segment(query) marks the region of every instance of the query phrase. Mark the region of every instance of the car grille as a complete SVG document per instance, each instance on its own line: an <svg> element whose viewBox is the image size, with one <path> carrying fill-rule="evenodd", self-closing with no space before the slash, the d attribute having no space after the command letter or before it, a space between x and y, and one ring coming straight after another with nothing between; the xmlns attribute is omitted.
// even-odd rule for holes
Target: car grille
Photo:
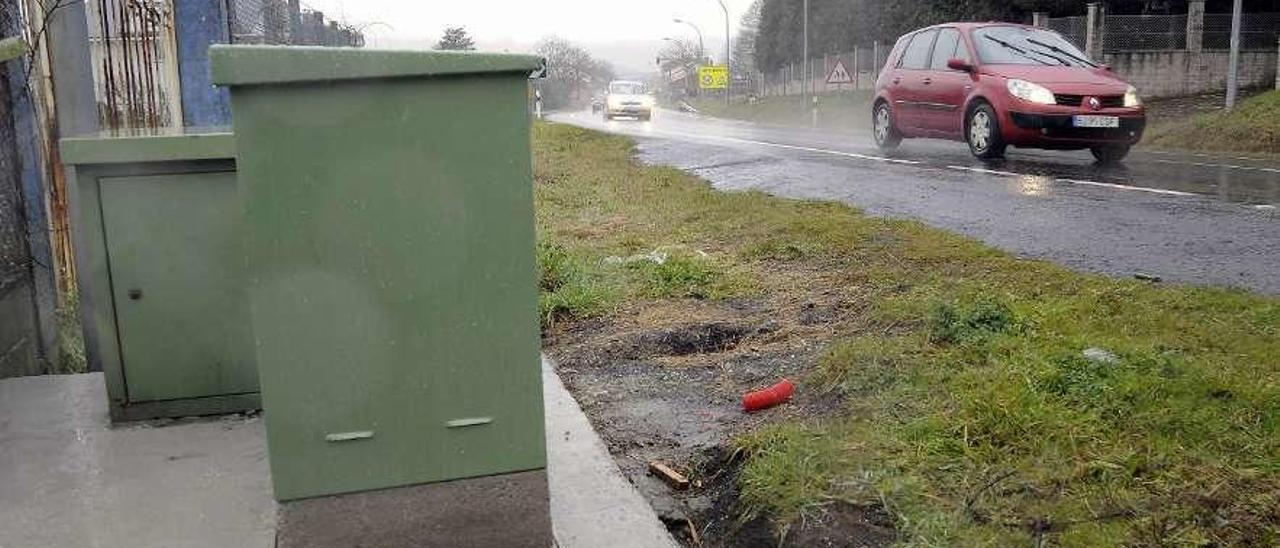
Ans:
<svg viewBox="0 0 1280 548"><path fill-rule="evenodd" d="M1108 140L1122 140L1140 137L1141 133L1141 128L1086 128L1060 127L1058 128L1046 128L1043 133L1048 137L1058 139Z"/></svg>
<svg viewBox="0 0 1280 548"><path fill-rule="evenodd" d="M1020 128L1038 130L1045 136L1054 139L1107 140L1135 140L1142 135L1146 121L1141 118L1120 118L1120 128L1080 128L1072 127L1072 115L1034 115L1015 112L1011 114L1014 124Z"/></svg>
<svg viewBox="0 0 1280 548"><path fill-rule="evenodd" d="M1055 101L1058 105L1071 106L1078 106L1082 105L1085 99L1086 95L1066 94L1054 94ZM1097 96L1101 104L1101 108L1115 108L1124 106L1124 95L1108 95L1106 96Z"/></svg>
<svg viewBox="0 0 1280 548"><path fill-rule="evenodd" d="M636 101L625 101L621 103L624 106L640 106L642 102Z"/></svg>

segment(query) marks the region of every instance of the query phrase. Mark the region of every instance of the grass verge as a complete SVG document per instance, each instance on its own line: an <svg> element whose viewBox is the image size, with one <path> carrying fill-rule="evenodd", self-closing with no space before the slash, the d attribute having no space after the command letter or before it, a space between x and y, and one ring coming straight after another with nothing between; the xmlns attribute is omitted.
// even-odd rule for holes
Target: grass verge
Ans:
<svg viewBox="0 0 1280 548"><path fill-rule="evenodd" d="M742 512L786 524L837 500L881 506L892 515L907 545L1030 545L1047 539L1062 546L1137 545L1276 545L1280 534L1280 301L1235 290L1158 285L1075 273L1049 263L1017 259L972 240L907 221L872 218L839 204L787 200L756 193L722 193L678 169L637 166L628 140L567 126L538 124L534 131L537 212L545 299L569 288L592 295L584 305L543 307L548 322L570 322L690 299L713 300L745 295L803 296L817 290L847 294L859 303L852 318L829 330L826 355L812 366L799 389L829 392L842 408L832 416L765 426L737 440L749 455L740 477Z"/></svg>
<svg viewBox="0 0 1280 548"><path fill-rule="evenodd" d="M717 99L696 99L688 101L702 114L714 117L736 119L772 125L812 127L812 104L799 95L763 97L751 104L737 99L730 106ZM818 94L818 128L846 131L870 128L871 92L866 90Z"/></svg>
<svg viewBox="0 0 1280 548"><path fill-rule="evenodd" d="M1232 111L1218 109L1154 125L1148 131L1143 143L1150 147L1216 152L1250 152L1275 154L1280 153L1280 91L1268 91L1243 100Z"/></svg>

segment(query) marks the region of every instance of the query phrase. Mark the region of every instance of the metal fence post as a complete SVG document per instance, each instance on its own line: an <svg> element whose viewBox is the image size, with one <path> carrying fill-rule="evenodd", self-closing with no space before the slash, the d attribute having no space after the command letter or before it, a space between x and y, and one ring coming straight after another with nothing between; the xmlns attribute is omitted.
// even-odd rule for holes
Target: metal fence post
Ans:
<svg viewBox="0 0 1280 548"><path fill-rule="evenodd" d="M1048 13L1044 12L1033 12L1033 26L1042 28L1047 27L1048 21Z"/></svg>
<svg viewBox="0 0 1280 548"><path fill-rule="evenodd" d="M1276 78L1275 89L1280 90L1280 37L1278 37L1277 42L1277 52L1278 52L1276 68Z"/></svg>
<svg viewBox="0 0 1280 548"><path fill-rule="evenodd" d="M878 81L879 73L882 67L880 63L881 53L881 44L878 40L873 43L873 50L872 71L873 81Z"/></svg>
<svg viewBox="0 0 1280 548"><path fill-rule="evenodd" d="M1186 50L1190 52L1202 52L1203 46L1205 4L1205 0L1190 0L1188 7L1188 12L1186 28Z"/></svg>
<svg viewBox="0 0 1280 548"><path fill-rule="evenodd" d="M851 63L852 67L853 87L855 93L860 87L860 48L858 45L854 45Z"/></svg>
<svg viewBox="0 0 1280 548"><path fill-rule="evenodd" d="M829 58L829 54L824 53L822 61L823 65L822 72L818 76L822 82L824 92L830 91L829 86L826 82L825 76L830 67Z"/></svg>

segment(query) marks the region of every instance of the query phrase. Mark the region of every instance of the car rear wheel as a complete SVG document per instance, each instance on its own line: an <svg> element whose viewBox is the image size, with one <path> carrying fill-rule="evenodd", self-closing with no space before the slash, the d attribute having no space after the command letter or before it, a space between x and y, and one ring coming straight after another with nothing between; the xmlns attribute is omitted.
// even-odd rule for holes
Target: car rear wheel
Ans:
<svg viewBox="0 0 1280 548"><path fill-rule="evenodd" d="M993 159L1003 157L1007 145L1003 140L999 126L998 118L993 108L988 103L978 103L971 110L967 117L966 132L966 139L973 155L981 159Z"/></svg>
<svg viewBox="0 0 1280 548"><path fill-rule="evenodd" d="M1091 151L1098 163L1106 165L1115 164L1121 161L1126 157L1130 150L1130 145L1104 145L1091 148Z"/></svg>
<svg viewBox="0 0 1280 548"><path fill-rule="evenodd" d="M886 102L878 103L873 112L873 136L878 147L883 150L893 150L901 143L902 137L895 126L892 114L892 111Z"/></svg>

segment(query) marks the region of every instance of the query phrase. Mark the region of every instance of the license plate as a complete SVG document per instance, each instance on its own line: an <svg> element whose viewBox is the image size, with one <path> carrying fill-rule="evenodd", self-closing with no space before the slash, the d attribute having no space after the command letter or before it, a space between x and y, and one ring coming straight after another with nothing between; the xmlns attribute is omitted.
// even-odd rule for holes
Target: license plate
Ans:
<svg viewBox="0 0 1280 548"><path fill-rule="evenodd" d="M1115 116L1100 116L1078 115L1073 117L1073 126L1083 128L1119 128L1119 118Z"/></svg>

